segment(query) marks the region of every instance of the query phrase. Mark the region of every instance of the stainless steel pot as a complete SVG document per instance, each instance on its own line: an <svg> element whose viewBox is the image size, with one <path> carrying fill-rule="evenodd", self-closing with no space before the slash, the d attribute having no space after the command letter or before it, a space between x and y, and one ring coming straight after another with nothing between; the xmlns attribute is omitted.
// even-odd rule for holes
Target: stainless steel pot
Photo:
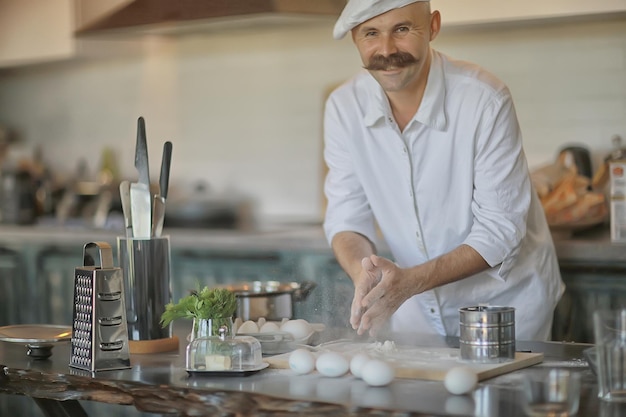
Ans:
<svg viewBox="0 0 626 417"><path fill-rule="evenodd" d="M300 283L295 282L261 281L255 281L251 282L237 283L224 286L234 292L238 301L237 306L236 317L240 318L244 321L249 320L257 320L262 317L270 321L279 321L285 318L289 319L293 318L293 303L305 300L311 290L315 288L317 284L313 282L307 281Z"/></svg>

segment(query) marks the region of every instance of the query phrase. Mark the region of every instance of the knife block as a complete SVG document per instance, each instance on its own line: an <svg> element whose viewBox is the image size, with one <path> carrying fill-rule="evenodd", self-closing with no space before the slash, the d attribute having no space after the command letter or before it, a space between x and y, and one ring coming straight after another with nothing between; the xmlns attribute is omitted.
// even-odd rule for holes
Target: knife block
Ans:
<svg viewBox="0 0 626 417"><path fill-rule="evenodd" d="M70 367L92 372L104 370L113 370L130 368L129 346L127 334L126 315L122 270L113 266L111 247L107 242L93 242L85 245L83 253L83 266L75 268L74 291L73 322L71 344ZM100 266L96 266L96 260L99 256Z"/></svg>

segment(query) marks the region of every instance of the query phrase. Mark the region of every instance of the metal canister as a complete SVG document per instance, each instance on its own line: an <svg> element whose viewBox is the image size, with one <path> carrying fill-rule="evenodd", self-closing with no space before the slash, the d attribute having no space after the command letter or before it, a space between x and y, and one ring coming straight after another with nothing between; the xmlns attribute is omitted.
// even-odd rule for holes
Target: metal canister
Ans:
<svg viewBox="0 0 626 417"><path fill-rule="evenodd" d="M499 306L476 306L460 308L460 352L461 358L472 362L489 363L503 362L515 359L515 308Z"/></svg>

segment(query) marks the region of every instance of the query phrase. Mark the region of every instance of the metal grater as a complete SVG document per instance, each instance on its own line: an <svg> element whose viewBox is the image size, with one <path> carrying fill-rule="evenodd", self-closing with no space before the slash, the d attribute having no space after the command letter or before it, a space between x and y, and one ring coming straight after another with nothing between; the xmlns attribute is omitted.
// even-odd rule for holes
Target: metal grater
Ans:
<svg viewBox="0 0 626 417"><path fill-rule="evenodd" d="M121 268L114 267L111 246L105 242L92 242L85 244L83 254L84 266L75 268L73 323L71 342L70 366L76 368L93 372L98 371L130 368L130 363L126 317L123 288L123 276ZM99 257L101 266L96 266L96 261Z"/></svg>

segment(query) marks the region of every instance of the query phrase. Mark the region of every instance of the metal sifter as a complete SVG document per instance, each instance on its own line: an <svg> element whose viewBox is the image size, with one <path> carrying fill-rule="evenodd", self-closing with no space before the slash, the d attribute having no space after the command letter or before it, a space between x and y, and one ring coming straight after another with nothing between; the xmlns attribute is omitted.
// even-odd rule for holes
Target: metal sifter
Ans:
<svg viewBox="0 0 626 417"><path fill-rule="evenodd" d="M83 266L75 268L73 320L71 343L70 366L89 371L109 370L130 368L130 361L125 306L123 288L123 276L121 268L114 267L111 246L105 242L91 242L84 245L83 258ZM99 257L100 266L95 265Z"/></svg>
<svg viewBox="0 0 626 417"><path fill-rule="evenodd" d="M510 361L515 359L515 343L516 339L515 326L515 308L504 306L492 306L480 305L460 309L460 351L461 359L481 363L496 363Z"/></svg>

